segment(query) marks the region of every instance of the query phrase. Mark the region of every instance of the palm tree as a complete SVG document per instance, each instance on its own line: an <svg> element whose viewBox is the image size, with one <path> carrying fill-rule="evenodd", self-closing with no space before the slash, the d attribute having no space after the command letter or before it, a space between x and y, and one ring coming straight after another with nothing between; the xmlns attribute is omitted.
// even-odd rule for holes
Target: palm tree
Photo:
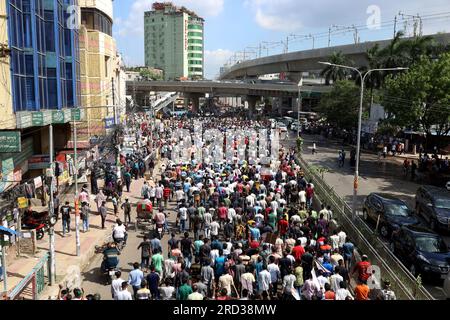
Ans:
<svg viewBox="0 0 450 320"><path fill-rule="evenodd" d="M331 80L334 84L338 80L342 80L346 78L350 73L348 69L346 69L330 65L328 65L320 73L321 77L325 78L326 85L330 85ZM347 57L340 52L333 52L328 61L333 64L342 65L347 65L352 63Z"/></svg>

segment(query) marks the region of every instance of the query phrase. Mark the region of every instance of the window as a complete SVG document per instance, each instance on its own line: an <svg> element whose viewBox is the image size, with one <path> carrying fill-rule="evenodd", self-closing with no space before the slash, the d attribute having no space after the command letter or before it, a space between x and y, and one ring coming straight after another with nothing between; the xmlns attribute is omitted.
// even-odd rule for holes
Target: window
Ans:
<svg viewBox="0 0 450 320"><path fill-rule="evenodd" d="M106 57L105 55L105 77L108 77L108 67L109 57Z"/></svg>
<svg viewBox="0 0 450 320"><path fill-rule="evenodd" d="M200 32L188 32L188 36L202 37L204 35Z"/></svg>
<svg viewBox="0 0 450 320"><path fill-rule="evenodd" d="M191 44L203 44L203 40L197 39L188 39L188 43Z"/></svg>
<svg viewBox="0 0 450 320"><path fill-rule="evenodd" d="M104 14L100 11L96 9L92 9L82 8L81 17L82 24L86 26L86 28L92 30L96 30L109 35L112 36L112 21Z"/></svg>

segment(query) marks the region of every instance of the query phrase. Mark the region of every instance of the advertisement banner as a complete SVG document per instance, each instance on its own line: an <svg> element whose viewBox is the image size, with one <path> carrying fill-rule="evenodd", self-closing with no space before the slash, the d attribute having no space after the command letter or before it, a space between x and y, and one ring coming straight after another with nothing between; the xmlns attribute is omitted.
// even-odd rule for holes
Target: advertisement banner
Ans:
<svg viewBox="0 0 450 320"><path fill-rule="evenodd" d="M0 132L0 153L20 153L21 151L21 135L20 131L3 131L5 132Z"/></svg>
<svg viewBox="0 0 450 320"><path fill-rule="evenodd" d="M114 127L114 118L106 118L104 119L105 123L105 127L106 129L110 129Z"/></svg>
<svg viewBox="0 0 450 320"><path fill-rule="evenodd" d="M2 160L1 165L1 171L0 189L0 193L7 189L9 186L13 184L14 178L14 163L13 158L10 158Z"/></svg>
<svg viewBox="0 0 450 320"><path fill-rule="evenodd" d="M29 170L45 169L50 167L50 159L49 155L33 155L28 161L28 166Z"/></svg>
<svg viewBox="0 0 450 320"><path fill-rule="evenodd" d="M28 207L28 202L27 198L23 197L19 197L17 200L18 204L18 208L21 209L29 208Z"/></svg>
<svg viewBox="0 0 450 320"><path fill-rule="evenodd" d="M77 109L72 109L71 112L71 120L74 121L81 121L81 109L75 108Z"/></svg>
<svg viewBox="0 0 450 320"><path fill-rule="evenodd" d="M52 123L55 124L63 124L64 122L64 112L62 111L53 111L52 114Z"/></svg>
<svg viewBox="0 0 450 320"><path fill-rule="evenodd" d="M44 122L44 116L43 112L32 112L32 125L35 126L43 126Z"/></svg>

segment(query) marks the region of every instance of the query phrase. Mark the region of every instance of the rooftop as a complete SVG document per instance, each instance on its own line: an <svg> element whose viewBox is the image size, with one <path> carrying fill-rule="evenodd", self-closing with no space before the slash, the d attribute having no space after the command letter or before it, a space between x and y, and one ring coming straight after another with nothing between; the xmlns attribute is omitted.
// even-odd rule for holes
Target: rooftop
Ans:
<svg viewBox="0 0 450 320"><path fill-rule="evenodd" d="M204 20L204 19L199 16L193 11L190 10L183 6L179 7L175 6L172 2L154 2L152 6L152 11L148 11L144 13L147 14L145 15L154 13L160 11L164 11L165 14L178 14L185 13L191 16L192 17Z"/></svg>

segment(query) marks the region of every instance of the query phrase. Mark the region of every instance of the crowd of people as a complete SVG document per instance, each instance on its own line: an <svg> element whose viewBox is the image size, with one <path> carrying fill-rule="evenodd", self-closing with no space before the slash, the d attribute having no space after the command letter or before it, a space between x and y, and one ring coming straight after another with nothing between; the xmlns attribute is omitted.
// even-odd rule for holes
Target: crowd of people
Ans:
<svg viewBox="0 0 450 320"><path fill-rule="evenodd" d="M161 123L154 129L159 132L161 156L167 165L160 179L150 184L145 183L140 196L152 202L157 218L171 234L168 240L150 234L138 247L141 252L141 263L135 261L127 279L123 279L121 271L117 271L111 285L112 297L117 300L160 300L203 300L207 299L226 300L238 299L243 300L391 300L396 298L387 281L382 284L372 269L367 257L363 255L361 261L356 262L353 242L338 225L330 206L324 205L317 209L313 181L307 181L295 159L295 150L281 147L276 154L271 154L272 162L263 164L259 160L251 164L249 159L209 163L203 162L176 163L172 151L178 139L169 138L171 129L182 127L194 131L192 123L180 121ZM263 127L264 123L243 122L236 119L209 120L204 122L204 127L225 130L229 127ZM173 211L177 212L174 226L168 222ZM232 143L227 148L237 148L236 144ZM163 247L167 247L167 253L163 255ZM248 150L249 139L244 140Z"/></svg>

